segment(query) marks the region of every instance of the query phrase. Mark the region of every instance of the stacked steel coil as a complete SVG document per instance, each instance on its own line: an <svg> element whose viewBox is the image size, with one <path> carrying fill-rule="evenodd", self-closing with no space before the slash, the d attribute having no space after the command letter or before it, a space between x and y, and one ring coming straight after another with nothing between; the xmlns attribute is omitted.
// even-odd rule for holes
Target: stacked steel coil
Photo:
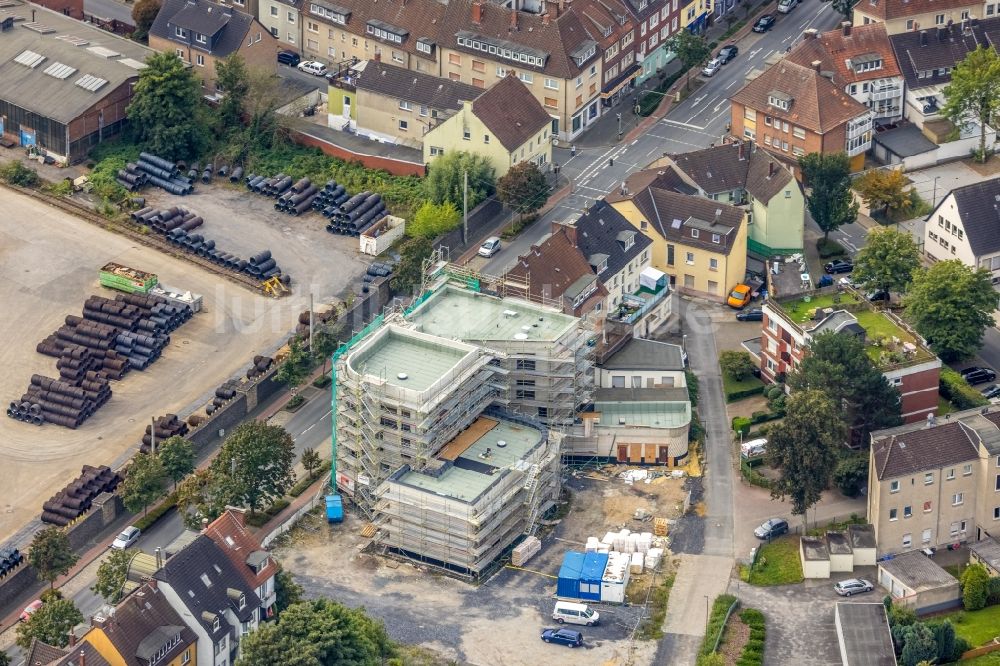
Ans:
<svg viewBox="0 0 1000 666"><path fill-rule="evenodd" d="M12 547L9 547L0 549L0 579L14 571L25 559L24 555L20 552L18 548Z"/></svg>
<svg viewBox="0 0 1000 666"><path fill-rule="evenodd" d="M65 526L89 510L94 499L103 492L114 492L122 478L107 466L95 467L84 465L80 476L53 496L43 504L42 521L59 526Z"/></svg>
<svg viewBox="0 0 1000 666"><path fill-rule="evenodd" d="M157 209L150 207L145 207L132 213L131 218L135 222L149 226L155 232L163 234L178 228L188 232L201 226L204 222L201 217L185 208L176 206L166 209Z"/></svg>
<svg viewBox="0 0 1000 666"><path fill-rule="evenodd" d="M274 206L276 210L296 216L310 209L320 190L309 178L302 178L294 184L278 197Z"/></svg>
<svg viewBox="0 0 1000 666"><path fill-rule="evenodd" d="M147 183L155 185L175 195L187 195L193 191L192 179L182 175L180 170L175 163L147 152L141 152L137 162L128 164L126 171L145 174Z"/></svg>
<svg viewBox="0 0 1000 666"><path fill-rule="evenodd" d="M149 175L139 169L135 163L128 163L125 169L118 170L116 177L116 182L130 192L134 192L148 185Z"/></svg>
<svg viewBox="0 0 1000 666"><path fill-rule="evenodd" d="M141 441L140 450L144 453L150 453L153 439L151 437L155 434L156 442L158 447L169 438L175 436L183 436L188 434L189 428L186 423L178 418L176 414L168 414L155 419L155 433L152 424L146 426L145 432Z"/></svg>
<svg viewBox="0 0 1000 666"><path fill-rule="evenodd" d="M254 357L252 365L246 374L247 379L253 379L267 372L273 364L273 358L259 355Z"/></svg>
<svg viewBox="0 0 1000 666"><path fill-rule="evenodd" d="M386 208L381 195L366 191L345 199L338 204L332 203L343 198L342 194L330 199L331 203L320 209L321 213L331 221L326 228L330 233L346 235L357 237L380 220L388 215ZM339 187L333 182L334 189L330 193L336 192Z"/></svg>

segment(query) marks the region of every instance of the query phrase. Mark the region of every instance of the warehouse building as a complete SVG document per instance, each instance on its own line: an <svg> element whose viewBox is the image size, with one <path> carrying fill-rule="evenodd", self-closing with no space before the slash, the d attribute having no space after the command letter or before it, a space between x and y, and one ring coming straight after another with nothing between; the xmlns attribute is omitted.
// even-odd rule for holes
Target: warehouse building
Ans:
<svg viewBox="0 0 1000 666"><path fill-rule="evenodd" d="M73 163L83 159L91 147L118 134L127 121L126 110L131 101L133 86L151 50L135 42L124 39L54 11L24 3L6 7L0 17L0 79L5 83L0 89L0 133L8 143L36 149L61 163Z"/></svg>

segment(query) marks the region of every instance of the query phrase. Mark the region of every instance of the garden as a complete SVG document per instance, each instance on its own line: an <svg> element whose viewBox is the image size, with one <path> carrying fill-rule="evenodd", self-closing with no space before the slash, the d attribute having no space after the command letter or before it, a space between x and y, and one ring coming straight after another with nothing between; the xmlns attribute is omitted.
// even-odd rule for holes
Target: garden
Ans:
<svg viewBox="0 0 1000 666"><path fill-rule="evenodd" d="M756 550L754 558L750 565L741 565L740 570L741 580L757 586L773 586L800 583L804 578L799 552L799 538L794 535L785 535L762 545Z"/></svg>
<svg viewBox="0 0 1000 666"><path fill-rule="evenodd" d="M724 594L715 599L708 619L706 633L701 646L697 660L697 666L759 666L764 664L765 640L766 634L765 617L760 611L750 608L739 610L739 603L735 596Z"/></svg>

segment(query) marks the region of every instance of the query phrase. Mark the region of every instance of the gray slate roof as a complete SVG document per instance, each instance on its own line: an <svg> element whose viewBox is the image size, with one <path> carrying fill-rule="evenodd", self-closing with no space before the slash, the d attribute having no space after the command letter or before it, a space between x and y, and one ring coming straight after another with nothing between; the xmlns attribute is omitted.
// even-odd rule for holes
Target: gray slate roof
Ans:
<svg viewBox="0 0 1000 666"><path fill-rule="evenodd" d="M1000 177L955 189L951 191L965 231L965 235L976 257L992 254L1000 251Z"/></svg>
<svg viewBox="0 0 1000 666"><path fill-rule="evenodd" d="M890 479L971 461L978 459L978 450L974 432L962 423L953 421L928 428L924 428L878 437L879 433L873 434L872 454L874 458L876 472L878 479Z"/></svg>
<svg viewBox="0 0 1000 666"><path fill-rule="evenodd" d="M463 101L472 101L484 93L482 89L466 84L398 67L369 59L355 82L356 88L434 109L447 110L459 110Z"/></svg>
<svg viewBox="0 0 1000 666"><path fill-rule="evenodd" d="M227 6L219 5L207 0L165 0L150 30L151 34L167 40L187 45L220 58L224 58L238 51L253 23L254 17ZM203 45L196 42L193 32L215 37ZM180 27L190 31L187 39L178 38L175 33L174 27Z"/></svg>
<svg viewBox="0 0 1000 666"><path fill-rule="evenodd" d="M858 603L838 602L836 606L836 623L841 640L840 644L843 662L847 666L896 666L897 662L884 606L880 603Z"/></svg>
<svg viewBox="0 0 1000 666"><path fill-rule="evenodd" d="M604 370L649 370L680 371L684 369L682 350L679 345L651 340L633 338L601 365Z"/></svg>
<svg viewBox="0 0 1000 666"><path fill-rule="evenodd" d="M607 256L607 270L601 273L601 278L605 281L619 272L651 245L652 241L638 230L614 208L602 200L598 200L586 213L576 220L575 225L577 229L577 246L585 257L602 254ZM627 237L632 237L633 244L629 249L625 249Z"/></svg>
<svg viewBox="0 0 1000 666"><path fill-rule="evenodd" d="M22 108L64 124L76 119L126 82L136 80L140 70L122 62L127 58L141 63L155 51L59 13L32 4L5 9L22 20L0 36L0 99ZM86 74L108 81L94 92L87 90L75 84ZM26 50L45 58L33 68L13 61ZM44 72L58 62L76 70L61 80ZM25 27L24 23L31 21L32 11L36 22L54 30L46 35ZM100 46L122 56L109 59L94 50ZM78 47L64 39L71 36L88 43Z"/></svg>
<svg viewBox="0 0 1000 666"><path fill-rule="evenodd" d="M953 586L958 587L959 581L931 559L919 551L909 551L896 556L889 560L880 562L879 566L907 587L918 593L924 591Z"/></svg>

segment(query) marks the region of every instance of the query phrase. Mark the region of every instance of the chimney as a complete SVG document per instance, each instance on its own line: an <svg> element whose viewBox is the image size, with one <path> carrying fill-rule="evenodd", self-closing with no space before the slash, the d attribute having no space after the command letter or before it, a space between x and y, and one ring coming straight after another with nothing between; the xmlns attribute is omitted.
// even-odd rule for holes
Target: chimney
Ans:
<svg viewBox="0 0 1000 666"><path fill-rule="evenodd" d="M158 569L162 568L163 563L162 560L161 548L157 547L155 550L156 567Z"/></svg>
<svg viewBox="0 0 1000 666"><path fill-rule="evenodd" d="M818 32L816 28L811 28L803 31L803 39L816 39Z"/></svg>
<svg viewBox="0 0 1000 666"><path fill-rule="evenodd" d="M542 19L542 24L545 26L549 25L550 21L550 17L548 12L544 13L541 17Z"/></svg>
<svg viewBox="0 0 1000 666"><path fill-rule="evenodd" d="M472 5L472 22L477 25L481 24L482 20L483 6L481 0L475 0Z"/></svg>
<svg viewBox="0 0 1000 666"><path fill-rule="evenodd" d="M72 648L76 646L77 642L77 638L73 629L70 629L68 636L69 641L68 646Z"/></svg>
<svg viewBox="0 0 1000 666"><path fill-rule="evenodd" d="M722 213L722 209L720 208L721 209L716 209L713 224L718 224L720 221Z"/></svg>
<svg viewBox="0 0 1000 666"><path fill-rule="evenodd" d="M744 144L745 143L741 142L738 145L738 159L739 161L743 161L745 159L744 154Z"/></svg>
<svg viewBox="0 0 1000 666"><path fill-rule="evenodd" d="M920 33L920 45L922 46L926 46L928 42L927 35L927 31L925 30L921 30Z"/></svg>
<svg viewBox="0 0 1000 666"><path fill-rule="evenodd" d="M558 7L558 15L561 16L565 11L565 0L559 0Z"/></svg>
<svg viewBox="0 0 1000 666"><path fill-rule="evenodd" d="M819 60L815 60L811 62L812 69L813 68L817 73L821 72L821 70L822 62Z"/></svg>
<svg viewBox="0 0 1000 666"><path fill-rule="evenodd" d="M148 580L147 584L150 589L155 592L158 588L158 580L152 577Z"/></svg>
<svg viewBox="0 0 1000 666"><path fill-rule="evenodd" d="M86 666L86 659L85 650L81 649L79 657L79 666Z"/></svg>
<svg viewBox="0 0 1000 666"><path fill-rule="evenodd" d="M772 177L774 174L775 170L775 166L774 162L769 160L768 165L768 178Z"/></svg>
<svg viewBox="0 0 1000 666"><path fill-rule="evenodd" d="M517 31L518 27L517 10L512 8L511 13L511 18L510 31Z"/></svg>
<svg viewBox="0 0 1000 666"><path fill-rule="evenodd" d="M852 25L850 21L845 21L841 24L844 37L849 37L851 34L851 29Z"/></svg>

